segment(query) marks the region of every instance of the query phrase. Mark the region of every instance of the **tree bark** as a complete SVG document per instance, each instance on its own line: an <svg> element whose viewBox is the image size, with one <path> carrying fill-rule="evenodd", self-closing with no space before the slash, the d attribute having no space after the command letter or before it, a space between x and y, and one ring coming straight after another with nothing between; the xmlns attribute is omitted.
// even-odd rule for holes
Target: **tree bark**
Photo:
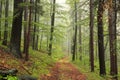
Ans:
<svg viewBox="0 0 120 80"><path fill-rule="evenodd" d="M29 21L27 34L26 39L26 46L25 59L27 62L29 59L29 51L30 39L30 32L31 34L30 30L31 32L31 27L32 15L32 6L29 6ZM34 1L30 0L30 4L34 3L32 2Z"/></svg>
<svg viewBox="0 0 120 80"><path fill-rule="evenodd" d="M36 37L35 46L35 50L38 50L38 45L39 39L39 35L37 33ZM38 30L37 32L39 32ZM38 27L38 29L39 29L39 28Z"/></svg>
<svg viewBox="0 0 120 80"><path fill-rule="evenodd" d="M36 36L36 32L37 28L35 23L33 30L33 41L32 46L33 50L35 50L35 46ZM35 17L34 22L37 22L37 4L38 0L35 0L35 4L34 2L35 6L35 10L34 19Z"/></svg>
<svg viewBox="0 0 120 80"><path fill-rule="evenodd" d="M110 73L113 77L114 80L118 80L117 73L118 75L117 61L117 56L116 45L117 41L116 32L116 26L117 12L116 4L116 0L109 0L110 3L109 4L108 14L109 24L109 37L110 51Z"/></svg>
<svg viewBox="0 0 120 80"><path fill-rule="evenodd" d="M73 47L72 60L73 62L75 59L75 57L77 49L77 5L76 0L74 6L75 4L75 30L73 42Z"/></svg>
<svg viewBox="0 0 120 80"><path fill-rule="evenodd" d="M100 75L103 76L101 75L106 75L105 61L104 47L104 42L103 29L103 14L104 10L103 5L104 4L103 0L99 0L98 11L97 16L97 20L98 24L97 22L98 30L98 49L99 57L99 61Z"/></svg>
<svg viewBox="0 0 120 80"><path fill-rule="evenodd" d="M7 41L8 33L8 15L9 11L8 13L9 9L9 0L6 0L5 5L5 19L6 17L5 21L4 34L3 42L2 43L3 45L7 45Z"/></svg>
<svg viewBox="0 0 120 80"><path fill-rule="evenodd" d="M81 29L81 25L79 25L79 46L80 58L81 62L82 60L82 34Z"/></svg>
<svg viewBox="0 0 120 80"><path fill-rule="evenodd" d="M42 49L42 45L43 37L43 31L41 31L40 43L40 51Z"/></svg>
<svg viewBox="0 0 120 80"><path fill-rule="evenodd" d="M23 53L27 52L26 51L26 46L27 40L26 42L27 35L28 23L28 6L25 6L24 17L24 21L26 22L24 26L24 44ZM29 2L27 1L29 0L24 0L25 3Z"/></svg>
<svg viewBox="0 0 120 80"><path fill-rule="evenodd" d="M12 29L10 43L10 50L16 57L21 58L22 57L20 47L21 42L21 38L22 24L22 16L23 10L21 6L19 4L23 2L23 0L14 0L14 14L13 14L14 16L13 20Z"/></svg>
<svg viewBox="0 0 120 80"><path fill-rule="evenodd" d="M53 41L52 43L53 39L53 34L54 30L55 18L55 6L56 0L53 0L53 6L51 18L51 27L50 36L49 49L49 53L47 54L51 55L52 53L52 47Z"/></svg>
<svg viewBox="0 0 120 80"><path fill-rule="evenodd" d="M89 23L90 29L90 39L89 44L90 56L90 60L91 72L94 72L94 37L92 36L94 36L93 32L94 22L94 0L90 0L90 25Z"/></svg>
<svg viewBox="0 0 120 80"><path fill-rule="evenodd" d="M0 19L0 42L2 38L2 24L1 26L2 21ZM2 18L2 1L0 1L0 18Z"/></svg>

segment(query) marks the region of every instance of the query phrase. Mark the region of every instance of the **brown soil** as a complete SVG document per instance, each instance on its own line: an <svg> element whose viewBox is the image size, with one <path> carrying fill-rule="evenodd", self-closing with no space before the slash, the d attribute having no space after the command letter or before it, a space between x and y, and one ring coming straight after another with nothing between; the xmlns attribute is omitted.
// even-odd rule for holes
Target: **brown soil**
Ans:
<svg viewBox="0 0 120 80"><path fill-rule="evenodd" d="M46 75L42 75L40 80L86 80L86 76L83 74L79 72L79 71L74 65L70 63L67 57L64 58L60 60L50 69L50 73ZM5 50L0 49L0 70L4 70L14 68L14 67L18 70L23 71L18 73L20 74L27 73L29 73L25 70L28 70L24 67L30 65L31 63L31 61L24 63L24 61L22 60L17 59L10 54L5 52L3 51ZM23 64L23 67L21 67L21 64Z"/></svg>
<svg viewBox="0 0 120 80"><path fill-rule="evenodd" d="M68 61L66 57L62 59L57 62L54 67L50 70L50 74L44 75L42 76L40 80L86 80L86 76L84 74L80 73L78 69L72 64L69 62Z"/></svg>

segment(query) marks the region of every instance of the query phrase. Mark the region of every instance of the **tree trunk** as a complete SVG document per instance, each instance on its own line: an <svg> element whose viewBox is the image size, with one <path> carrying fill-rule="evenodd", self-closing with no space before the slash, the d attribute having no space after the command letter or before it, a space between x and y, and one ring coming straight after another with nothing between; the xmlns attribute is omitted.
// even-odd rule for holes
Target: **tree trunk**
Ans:
<svg viewBox="0 0 120 80"><path fill-rule="evenodd" d="M98 30L98 49L99 57L99 61L100 75L103 76L101 75L106 75L105 61L104 47L104 42L103 29L103 14L104 10L103 5L104 4L103 0L99 0L98 10L97 19L98 24L97 22Z"/></svg>
<svg viewBox="0 0 120 80"><path fill-rule="evenodd" d="M0 42L2 38L2 24L1 26L2 21L0 19ZM2 1L0 1L0 18L2 18Z"/></svg>
<svg viewBox="0 0 120 80"><path fill-rule="evenodd" d="M39 35L37 33L36 37L35 46L35 50L38 50L38 45L39 39Z"/></svg>
<svg viewBox="0 0 120 80"><path fill-rule="evenodd" d="M54 27L55 21L55 6L56 0L53 0L53 6L51 18L51 27L50 36L49 49L49 53L47 54L51 55L52 53L52 46L53 42L52 44L53 38Z"/></svg>
<svg viewBox="0 0 120 80"><path fill-rule="evenodd" d="M26 46L27 40L26 42L27 34L28 22L28 6L25 7L24 16L24 21L26 22L24 26L24 44L23 53L27 52L26 51ZM25 3L29 2L27 1L29 0L24 0Z"/></svg>
<svg viewBox="0 0 120 80"><path fill-rule="evenodd" d="M49 49L49 33L47 31L47 39L46 44L47 42L46 47L47 52Z"/></svg>
<svg viewBox="0 0 120 80"><path fill-rule="evenodd" d="M116 44L117 40L116 33L116 25L117 13L116 4L116 0L109 0L110 3L109 4L108 14L109 24L109 36L110 50L110 73L113 77L114 80L118 80L117 73L118 75L117 62L117 57Z"/></svg>
<svg viewBox="0 0 120 80"><path fill-rule="evenodd" d="M75 59L75 57L77 48L76 44L77 46L77 4L75 0L75 32L73 42L73 50L72 57L72 61L76 60Z"/></svg>
<svg viewBox="0 0 120 80"><path fill-rule="evenodd" d="M35 46L35 50L39 50L38 49L39 37L39 28L38 26L36 31L37 35L36 33L35 45L33 46ZM37 22L39 22L39 18L40 18L38 14L38 17Z"/></svg>
<svg viewBox="0 0 120 80"><path fill-rule="evenodd" d="M79 51L80 55L79 58L82 62L82 33L81 28L81 24L79 24L78 28L79 26ZM79 21L80 23L81 20L81 13L80 11L78 15Z"/></svg>
<svg viewBox="0 0 120 80"><path fill-rule="evenodd" d="M8 10L9 6L9 0L6 0L5 5L5 19L6 17L5 22L4 35L3 42L2 43L3 45L7 45L7 41L8 33L8 15L9 11L8 13L9 9Z"/></svg>
<svg viewBox="0 0 120 80"><path fill-rule="evenodd" d="M27 34L26 39L26 46L25 59L27 62L29 59L29 51L30 39L30 33L31 27L32 15L32 6L29 6L29 21ZM34 1L30 0L30 4L34 3L32 2Z"/></svg>
<svg viewBox="0 0 120 80"><path fill-rule="evenodd" d="M36 31L37 34L36 34L36 39L35 39L35 50L38 50L38 43L39 43L39 27L35 27L37 28ZM37 15L37 22L39 22L40 21L40 15L42 15L42 14L40 14L41 12L40 13L38 12L39 14ZM41 0L36 0L36 7L37 7L37 3L41 4ZM42 10L41 10L42 11Z"/></svg>
<svg viewBox="0 0 120 80"><path fill-rule="evenodd" d="M40 42L40 51L42 49L42 45L43 37L43 31L41 31L41 35Z"/></svg>
<svg viewBox="0 0 120 80"><path fill-rule="evenodd" d="M81 29L81 25L79 25L79 46L80 58L81 62L82 60L82 34Z"/></svg>
<svg viewBox="0 0 120 80"><path fill-rule="evenodd" d="M33 40L32 47L34 51L35 49L35 45L36 41L35 43L36 39L36 32L37 28L35 23L33 30ZM34 22L37 22L37 4L38 0L35 0L35 10L34 19L35 17Z"/></svg>
<svg viewBox="0 0 120 80"><path fill-rule="evenodd" d="M91 72L94 72L94 37L92 36L94 36L93 32L94 22L94 0L90 0L90 25L89 23L90 29L90 39L89 44L90 56L90 60Z"/></svg>
<svg viewBox="0 0 120 80"><path fill-rule="evenodd" d="M14 17L13 20L12 29L10 43L10 50L16 57L21 58L22 57L20 47L21 42L21 38L22 24L22 16L23 10L21 6L18 5L24 1L22 0L14 0L14 15L13 13Z"/></svg>

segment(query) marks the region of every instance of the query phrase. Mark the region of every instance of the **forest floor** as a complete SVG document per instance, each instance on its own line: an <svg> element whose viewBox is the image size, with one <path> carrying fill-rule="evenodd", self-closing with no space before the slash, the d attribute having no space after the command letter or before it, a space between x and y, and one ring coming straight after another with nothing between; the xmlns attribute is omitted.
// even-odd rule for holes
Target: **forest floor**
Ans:
<svg viewBox="0 0 120 80"><path fill-rule="evenodd" d="M42 76L40 80L86 80L87 79L86 75L81 73L72 63L70 63L67 57L65 57L61 59L57 62L56 63L51 69L49 74L45 75Z"/></svg>
<svg viewBox="0 0 120 80"><path fill-rule="evenodd" d="M59 60L55 63L53 61L50 57L44 54L35 53L34 51L35 54L31 54L30 58L31 56L31 59L29 61L25 62L25 61L20 59L20 60L15 58L14 56L0 48L0 70L3 70L15 68L18 70L19 70L17 75L21 75L28 74L33 76L37 76L35 77L39 76L40 78L37 80L85 80L87 79L86 75L80 72L78 68L76 68L76 66L71 63L70 62L68 57L65 57ZM35 66L34 70L33 71L33 66ZM40 55L35 55L38 54Z"/></svg>
<svg viewBox="0 0 120 80"><path fill-rule="evenodd" d="M48 74L49 72L49 68L53 66L51 65L54 65L55 61L50 57L46 54L44 54L40 52L34 52L36 51L31 52L30 56L28 57L30 57L29 61L25 61L24 59L19 59L15 58L12 54L6 51L4 51L6 50L0 47L0 70L7 71L5 70L17 69L18 71L19 72L15 75L19 76L24 75L29 75L37 78L41 75L44 74Z"/></svg>

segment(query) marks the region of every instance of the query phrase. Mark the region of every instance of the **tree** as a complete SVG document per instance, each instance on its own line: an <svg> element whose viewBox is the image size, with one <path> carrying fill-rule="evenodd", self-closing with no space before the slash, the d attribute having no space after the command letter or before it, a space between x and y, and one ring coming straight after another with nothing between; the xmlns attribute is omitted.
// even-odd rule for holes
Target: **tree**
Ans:
<svg viewBox="0 0 120 80"><path fill-rule="evenodd" d="M35 6L34 17L34 21L35 23L39 23L40 15L44 14L42 13L43 11L42 10L42 6L40 5L41 1L39 0L35 0L34 2ZM39 36L38 32L39 34L39 27L35 24L34 23L33 32L33 36L32 40L33 40L32 46L33 50L38 50L38 46Z"/></svg>
<svg viewBox="0 0 120 80"><path fill-rule="evenodd" d="M42 45L43 37L43 31L41 31L40 42L40 51L42 49Z"/></svg>
<svg viewBox="0 0 120 80"><path fill-rule="evenodd" d="M73 39L73 46L72 59L74 62L76 53L77 47L77 5L76 0L74 4L75 8L75 31Z"/></svg>
<svg viewBox="0 0 120 80"><path fill-rule="evenodd" d="M55 6L56 0L53 0L52 15L51 16L51 27L50 36L49 49L49 53L47 54L51 55L52 53L52 47L53 35L54 30L55 18Z"/></svg>
<svg viewBox="0 0 120 80"><path fill-rule="evenodd" d="M117 65L117 57L116 44L117 40L116 33L116 26L117 12L116 4L116 0L109 0L108 16L109 22L109 37L110 51L110 73L113 77L114 80L118 80L117 76L118 72Z"/></svg>
<svg viewBox="0 0 120 80"><path fill-rule="evenodd" d="M33 46L32 47L34 51L35 49L36 37L37 28L36 25L34 25L33 30ZM34 5L35 3L35 10L34 19L35 17L34 22L37 22L37 6L38 0L35 0Z"/></svg>
<svg viewBox="0 0 120 80"><path fill-rule="evenodd" d="M97 19L98 33L98 48L99 58L99 62L100 74L101 76L106 74L105 61L104 48L104 42L103 29L103 19L104 5L104 0L99 0L98 9L97 15Z"/></svg>
<svg viewBox="0 0 120 80"><path fill-rule="evenodd" d="M0 18L2 18L2 1L0 1ZM1 21L0 19L0 41L2 38L2 30L1 32L2 28Z"/></svg>
<svg viewBox="0 0 120 80"><path fill-rule="evenodd" d="M95 71L94 70L94 43L93 45L94 41L93 37L94 35L93 34L94 20L94 0L90 0L90 25L89 23L90 29L90 39L89 43L90 47L89 46L90 50L89 48L90 52L90 58L91 72Z"/></svg>
<svg viewBox="0 0 120 80"><path fill-rule="evenodd" d="M81 62L82 60L82 31L81 33L82 29L81 31L81 25L79 25L79 46L80 58ZM81 14L79 12L79 18L81 21Z"/></svg>
<svg viewBox="0 0 120 80"><path fill-rule="evenodd" d="M2 43L3 45L7 45L8 32L8 15L9 11L8 13L9 9L9 0L6 0L5 5L5 19L6 17L5 22L4 35L3 42Z"/></svg>
<svg viewBox="0 0 120 80"><path fill-rule="evenodd" d="M11 36L10 43L10 50L16 57L21 58L22 57L20 47L21 42L21 38L22 24L22 15L23 11L22 6L19 5L24 1L22 0L14 0L14 12L13 17L14 15L12 26Z"/></svg>
<svg viewBox="0 0 120 80"><path fill-rule="evenodd" d="M26 45L25 49L26 47L25 56L25 60L28 61L29 59L29 50L30 38L31 25L32 23L31 24L32 20L32 5L30 5L29 8L29 18L27 31L26 36L26 43L25 47ZM30 0L30 4L34 3L33 2L33 0Z"/></svg>
<svg viewBox="0 0 120 80"><path fill-rule="evenodd" d="M27 34L28 22L28 5L26 5L24 11L24 22L25 20L24 29L24 44L23 53L27 52L26 51L26 45L27 41L26 40ZM27 3L28 1L29 0L24 0L24 3Z"/></svg>

